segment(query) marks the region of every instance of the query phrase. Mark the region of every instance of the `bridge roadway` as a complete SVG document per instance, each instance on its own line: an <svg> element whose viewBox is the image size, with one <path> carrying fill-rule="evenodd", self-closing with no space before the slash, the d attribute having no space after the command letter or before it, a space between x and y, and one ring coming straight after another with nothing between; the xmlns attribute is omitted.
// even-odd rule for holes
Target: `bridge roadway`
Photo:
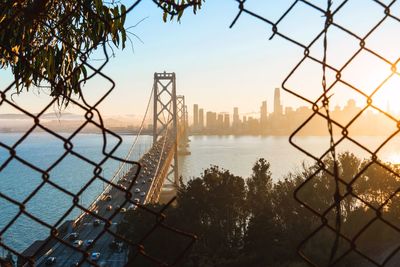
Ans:
<svg viewBox="0 0 400 267"><path fill-rule="evenodd" d="M128 250L124 245L121 252L109 247L114 237L106 231L90 248L86 244L87 240L94 240L104 228L104 223L102 220L99 226L94 225L95 217L89 214L85 214L74 230L78 235L77 240L81 240L85 243L78 248L85 252L87 249L89 253L96 252L100 253L100 258L96 261L98 265L106 267L123 266L127 262ZM133 199L138 198L141 204L145 204L148 200L147 195L153 183L156 179L155 176L159 169L165 164L170 164L170 162L166 162L169 149L173 149L173 143L168 141L164 142L164 138L161 138L139 161L143 167L138 177L131 190ZM73 266L82 259L83 254L59 242L44 256L38 259L36 266L49 266L46 261L51 257L55 257L56 261L51 266ZM117 211L116 207L121 205L125 199L125 193L118 189L112 187L109 193L104 195L95 203L93 210L97 210L99 216L109 219L112 214ZM134 166L124 177L118 180L118 184L128 187L132 182L136 170ZM116 232L117 225L123 218L124 212L119 211L112 221L111 231ZM72 243L74 242L69 240L70 232L62 238ZM93 266L87 262L80 266ZM111 211L106 209L110 204L112 207ZM124 208L128 209L130 203L127 203ZM111 195L111 199L107 199L107 194ZM139 188L140 193L136 192ZM141 194L143 191L146 195Z"/></svg>

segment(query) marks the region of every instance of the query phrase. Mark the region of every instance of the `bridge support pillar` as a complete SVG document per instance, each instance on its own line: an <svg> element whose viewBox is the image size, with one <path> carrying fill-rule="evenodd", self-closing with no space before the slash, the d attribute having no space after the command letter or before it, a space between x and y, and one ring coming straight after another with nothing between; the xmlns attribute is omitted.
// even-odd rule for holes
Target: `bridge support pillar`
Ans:
<svg viewBox="0 0 400 267"><path fill-rule="evenodd" d="M163 73L154 73L153 96L154 94L153 105L153 143L157 142L162 137L172 136L172 140L168 140L173 142L174 158L169 175L173 175L173 182L167 177L174 185L179 186L178 161L178 129L177 106L176 83L176 78L175 73L168 73L164 71Z"/></svg>
<svg viewBox="0 0 400 267"><path fill-rule="evenodd" d="M188 130L188 116L187 107L185 103L185 97L181 95L180 95L178 96L177 97L177 119L181 127L179 127L178 144L178 154L181 155L189 155L191 154L189 150L187 149L189 140L188 135L187 128Z"/></svg>

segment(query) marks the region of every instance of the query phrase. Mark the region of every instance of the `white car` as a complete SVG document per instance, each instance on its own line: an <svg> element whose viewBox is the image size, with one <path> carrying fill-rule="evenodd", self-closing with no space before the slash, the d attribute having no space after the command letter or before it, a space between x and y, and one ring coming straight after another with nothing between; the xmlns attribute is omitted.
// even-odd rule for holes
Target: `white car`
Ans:
<svg viewBox="0 0 400 267"><path fill-rule="evenodd" d="M140 188L136 188L134 192L137 193L141 192L140 191Z"/></svg>
<svg viewBox="0 0 400 267"><path fill-rule="evenodd" d="M76 247L80 247L83 243L83 241L81 240L76 240L73 242L73 246Z"/></svg>
<svg viewBox="0 0 400 267"><path fill-rule="evenodd" d="M140 203L140 199L138 198L136 198L132 201L135 203Z"/></svg>
<svg viewBox="0 0 400 267"><path fill-rule="evenodd" d="M56 257L49 257L48 259L47 257L46 264L47 265L53 265L56 261Z"/></svg>
<svg viewBox="0 0 400 267"><path fill-rule="evenodd" d="M100 253L98 252L92 252L92 253L90 257L91 260L93 261L97 261L100 257Z"/></svg>

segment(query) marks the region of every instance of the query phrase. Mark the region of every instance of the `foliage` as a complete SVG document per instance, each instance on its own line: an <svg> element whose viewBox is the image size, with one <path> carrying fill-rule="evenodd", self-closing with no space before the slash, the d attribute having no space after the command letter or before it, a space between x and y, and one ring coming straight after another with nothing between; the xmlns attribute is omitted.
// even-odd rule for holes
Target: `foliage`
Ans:
<svg viewBox="0 0 400 267"><path fill-rule="evenodd" d="M50 84L52 96L65 98L70 97L72 93L80 93L80 77L87 78L87 68L83 63L92 51L102 44L110 42L117 46L125 47L126 33L124 26L126 15L126 7L115 3L105 4L100 0L86 0L80 1L70 0L62 1L58 0L52 1L39 0L33 1L26 0L22 1L6 1L2 3L0 10L0 68L11 67L18 94L24 87L28 90L32 85Z"/></svg>
<svg viewBox="0 0 400 267"><path fill-rule="evenodd" d="M178 194L177 206L166 211L166 223L196 234L199 239L181 266L304 266L296 254L297 246L307 235L320 227L322 219L297 203L293 197L294 191L309 177L313 176L298 193L298 198L315 208L321 213L333 204L332 193L334 189L334 179L325 172L316 172L317 166L305 166L297 172L288 174L283 180L273 182L269 162L260 158L254 165L252 175L245 180L215 166L205 170L201 177L189 181ZM351 239L355 237L355 244L358 249L372 257L380 257L386 253L385 248L394 246L398 239L396 231L379 219L373 222L366 231L359 235L360 229L376 215L375 211L365 204L367 201L377 207L389 198L390 194L400 187L400 180L397 174L400 170L398 166L389 166L395 172L389 172L382 162L372 163L368 160L360 160L349 152L338 155L340 177L347 183L352 183L352 194L343 199L342 227L341 232ZM335 234L326 227L322 227L302 248L303 253L322 266L327 265ZM146 247L150 246L151 255L165 258L167 262L173 260L171 255L176 255L178 250L187 246L187 240L180 240L169 232L150 241L146 239ZM154 225L154 215L143 221L145 211L139 210L125 219L118 231L130 238L137 232L141 237L146 229ZM400 221L399 203L400 195L396 194L381 210L381 217L397 226ZM362 258L351 252L335 266L352 266L365 264ZM339 240L338 256L351 248L347 241ZM335 217L333 212L324 215L330 225L334 225ZM323 162L328 169L333 167L332 159L327 159ZM345 185L341 184L341 195L348 193ZM138 266L153 266L140 261Z"/></svg>
<svg viewBox="0 0 400 267"><path fill-rule="evenodd" d="M196 14L198 10L202 8L202 3L206 1L204 0L152 0L160 7L164 10L163 20L166 22L169 15L170 20L174 19L176 16L178 21L180 20L185 10L190 7L192 8L194 14Z"/></svg>
<svg viewBox="0 0 400 267"><path fill-rule="evenodd" d="M32 87L50 87L50 95L67 104L72 94L81 95L81 86L88 78L88 71L91 67L85 64L88 57L101 45L104 51L106 45L112 45L124 49L128 37L126 28L124 27L127 13L133 9L140 0L127 9L120 1L86 0L55 0L51 1L43 0L26 0L16 1L0 0L0 69L10 68L14 76L14 80L17 94ZM179 20L186 8L191 7L195 13L201 7L202 1L178 0L171 1L161 0L153 0L164 12L163 18L166 22L168 15L172 20L176 15Z"/></svg>

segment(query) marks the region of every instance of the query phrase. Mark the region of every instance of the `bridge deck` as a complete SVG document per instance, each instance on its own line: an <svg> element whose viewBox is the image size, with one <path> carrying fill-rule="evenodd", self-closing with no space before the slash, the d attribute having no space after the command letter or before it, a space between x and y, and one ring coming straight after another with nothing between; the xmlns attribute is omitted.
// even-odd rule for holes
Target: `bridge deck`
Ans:
<svg viewBox="0 0 400 267"><path fill-rule="evenodd" d="M110 244L115 238L107 232L103 234L105 222L101 220L100 225L95 226L94 222L97 218L90 214L83 214L72 231L78 233L78 240L82 240L84 243L80 248L82 253L61 243L58 243L44 255L37 259L37 266L46 266L46 260L50 257L56 257L56 261L52 266L71 266L82 259L85 251L90 253L95 252L100 252L100 257L97 263L101 266L123 266L127 261L128 251L124 247L120 253L110 248ZM135 167L131 168L125 176L118 181L118 184L128 187L133 183L131 190L133 200L138 197L140 204L144 204L157 201L163 184L173 157L173 143L163 137L156 143L152 147L139 161L143 167L136 181L133 180L136 171ZM120 207L125 200L125 193L119 189L112 187L107 194L103 194L91 207L91 210L97 210L99 217L109 220L112 215L116 212L116 216L112 220L112 226L108 229L114 233L117 228L117 224L123 219L124 213L117 211L116 207ZM84 244L88 240L93 240L100 236L98 240L89 248ZM131 203L127 203L123 208L128 209ZM68 240L70 232L62 238ZM88 262L82 266L91 266ZM111 204L112 210L106 209ZM107 199L107 195L111 195L111 199Z"/></svg>

